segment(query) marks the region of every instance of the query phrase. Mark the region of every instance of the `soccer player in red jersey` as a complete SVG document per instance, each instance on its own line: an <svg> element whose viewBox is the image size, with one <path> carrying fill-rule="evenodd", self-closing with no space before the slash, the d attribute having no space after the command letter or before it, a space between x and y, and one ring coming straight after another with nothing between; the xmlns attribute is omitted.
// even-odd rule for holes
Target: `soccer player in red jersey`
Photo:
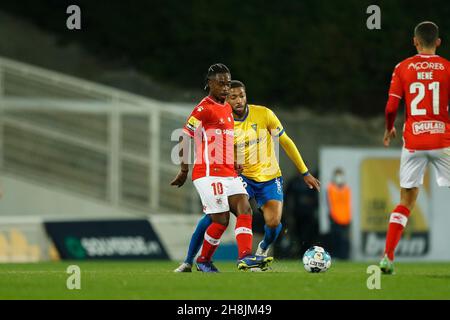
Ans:
<svg viewBox="0 0 450 320"><path fill-rule="evenodd" d="M252 211L248 199L248 195L241 180L237 176L234 159L234 121L231 107L225 100L229 92L231 81L231 75L229 69L221 63L210 66L207 75L207 87L210 93L192 111L183 129L185 135L194 139L195 149L195 161L192 174L192 180L201 199L204 213L210 215L212 222L205 232L201 254L197 260L197 270L205 272L219 272L212 262L212 257L220 242L221 237L229 222L230 210L237 215L235 232L238 248L238 268L243 270L256 267L266 267L268 263L272 261L273 257L257 257L252 255ZM182 157L180 171L170 185L181 187L186 180L189 169L187 158L187 154L189 139L183 138L181 142L182 148Z"/></svg>
<svg viewBox="0 0 450 320"><path fill-rule="evenodd" d="M390 85L389 96L385 111L386 117L386 128L384 136L384 145L388 147L391 139L396 136L394 123L400 100L404 98L406 108L403 134L404 144L401 156L400 173L401 201L391 214L386 240L385 254L380 263L380 267L383 273L392 274L394 270L393 265L394 253L408 220L411 211L414 207L427 165L431 163L436 170L438 186L450 187L450 123L448 106L450 90L450 62L436 54L436 49L441 43L438 26L432 22L427 21L419 23L415 28L413 41L418 54L401 62L395 67Z"/></svg>

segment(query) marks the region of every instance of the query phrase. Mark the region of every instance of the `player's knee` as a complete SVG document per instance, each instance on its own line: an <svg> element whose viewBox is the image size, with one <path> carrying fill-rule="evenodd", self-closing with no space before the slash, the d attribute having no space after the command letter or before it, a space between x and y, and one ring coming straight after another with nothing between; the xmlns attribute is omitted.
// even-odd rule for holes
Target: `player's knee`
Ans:
<svg viewBox="0 0 450 320"><path fill-rule="evenodd" d="M277 227L280 223L282 221L276 217L272 217L274 218L270 218L265 221L265 223L268 227L272 229Z"/></svg>
<svg viewBox="0 0 450 320"><path fill-rule="evenodd" d="M244 204L246 205L243 205L240 211L240 214L252 215L252 209L250 205L248 204Z"/></svg>
<svg viewBox="0 0 450 320"><path fill-rule="evenodd" d="M226 217L219 219L216 221L215 222L226 227L228 226L229 222L229 218L224 218Z"/></svg>
<svg viewBox="0 0 450 320"><path fill-rule="evenodd" d="M418 193L418 188L416 187L412 187L414 188L402 188L400 204L404 206L410 210L410 212L414 208L416 201Z"/></svg>
<svg viewBox="0 0 450 320"><path fill-rule="evenodd" d="M228 216L224 217L224 219L222 225L227 226L228 226L230 218L229 214Z"/></svg>
<svg viewBox="0 0 450 320"><path fill-rule="evenodd" d="M216 223L220 224L224 226L228 226L230 217L229 214L230 213L223 213L221 214L216 214L211 217L213 222Z"/></svg>

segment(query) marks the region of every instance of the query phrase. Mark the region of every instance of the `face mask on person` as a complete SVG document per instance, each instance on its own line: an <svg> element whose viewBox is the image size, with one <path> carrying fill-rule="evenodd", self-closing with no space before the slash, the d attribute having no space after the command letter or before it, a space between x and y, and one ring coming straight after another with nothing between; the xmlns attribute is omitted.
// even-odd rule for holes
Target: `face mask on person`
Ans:
<svg viewBox="0 0 450 320"><path fill-rule="evenodd" d="M334 181L337 185L341 186L345 184L346 182L345 176L342 174L336 174L334 177Z"/></svg>

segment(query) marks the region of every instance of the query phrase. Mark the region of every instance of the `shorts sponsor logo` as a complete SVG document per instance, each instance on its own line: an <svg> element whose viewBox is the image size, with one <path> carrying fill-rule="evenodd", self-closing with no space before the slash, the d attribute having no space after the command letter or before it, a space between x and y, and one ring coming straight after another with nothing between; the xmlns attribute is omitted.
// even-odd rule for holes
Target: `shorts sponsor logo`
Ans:
<svg viewBox="0 0 450 320"><path fill-rule="evenodd" d="M414 135L418 135L420 134L427 133L434 134L445 133L445 123L440 121L423 121L419 122L415 122L412 124L413 132Z"/></svg>
<svg viewBox="0 0 450 320"><path fill-rule="evenodd" d="M282 187L281 182L279 178L276 178L275 182L277 186L277 192L278 194L282 194Z"/></svg>

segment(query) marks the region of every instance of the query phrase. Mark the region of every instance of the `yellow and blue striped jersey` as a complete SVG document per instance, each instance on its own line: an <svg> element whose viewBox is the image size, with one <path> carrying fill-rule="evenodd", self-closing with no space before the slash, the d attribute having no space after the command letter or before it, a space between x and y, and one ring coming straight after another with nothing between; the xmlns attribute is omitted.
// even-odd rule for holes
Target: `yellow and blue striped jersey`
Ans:
<svg viewBox="0 0 450 320"><path fill-rule="evenodd" d="M281 176L281 171L277 159L277 155L275 153L273 137L280 137L284 132L283 127L273 111L266 107L255 105L248 105L247 115L241 120L235 119L234 126L236 159L238 163L243 164L243 170L242 174L246 177L258 182L265 182Z"/></svg>

